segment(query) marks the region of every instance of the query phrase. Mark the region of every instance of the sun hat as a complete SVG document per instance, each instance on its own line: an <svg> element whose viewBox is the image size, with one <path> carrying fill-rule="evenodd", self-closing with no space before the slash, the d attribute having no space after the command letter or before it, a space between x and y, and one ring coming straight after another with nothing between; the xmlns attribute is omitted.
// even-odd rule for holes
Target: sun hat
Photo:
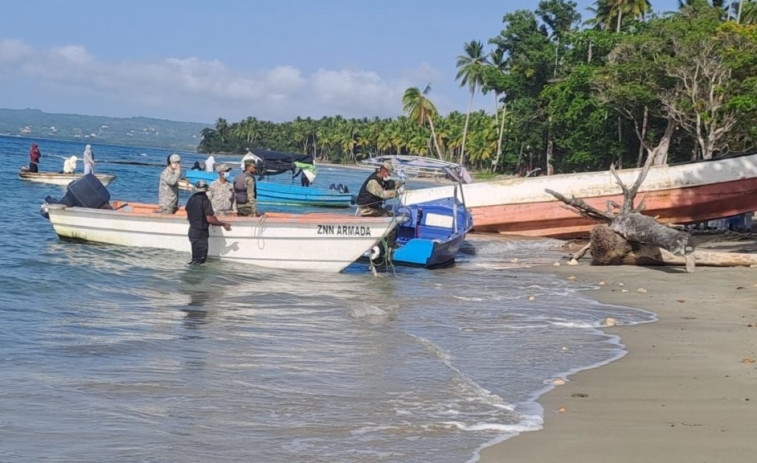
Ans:
<svg viewBox="0 0 757 463"><path fill-rule="evenodd" d="M206 181L202 180L198 180L194 185L194 188L196 192L205 192L208 190L208 186Z"/></svg>
<svg viewBox="0 0 757 463"><path fill-rule="evenodd" d="M392 174L394 169L392 164L388 161L383 161L385 162L382 162L380 167L386 170L391 174L391 172Z"/></svg>

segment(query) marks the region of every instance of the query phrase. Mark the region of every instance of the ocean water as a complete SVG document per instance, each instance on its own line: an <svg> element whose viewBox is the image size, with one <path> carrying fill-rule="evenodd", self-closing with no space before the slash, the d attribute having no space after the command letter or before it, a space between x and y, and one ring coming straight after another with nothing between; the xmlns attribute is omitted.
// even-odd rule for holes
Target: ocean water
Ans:
<svg viewBox="0 0 757 463"><path fill-rule="evenodd" d="M470 235L453 267L431 271L403 266L375 277L365 264L356 264L339 274L276 271L215 261L200 267L188 267L189 242L186 253L61 242L38 210L45 196L62 197L62 187L27 183L17 177L18 168L27 162L30 139L0 137L0 183L3 187L0 266L0 461L103 462L475 462L482 447L542 426L542 409L535 400L558 378L623 356L620 340L596 329L606 316L625 324L649 322L654 316L646 311L599 304L577 293L592 287L529 270L526 264L550 263L564 257L554 240L514 240ZM99 172L118 175L109 188L113 199L156 202L158 177L169 150L93 144ZM37 140L43 154L41 171L60 170L64 157L81 153L84 143ZM321 166L315 184L343 183L356 192L367 171ZM204 157L181 152L185 166ZM121 164L122 160L156 165Z"/></svg>

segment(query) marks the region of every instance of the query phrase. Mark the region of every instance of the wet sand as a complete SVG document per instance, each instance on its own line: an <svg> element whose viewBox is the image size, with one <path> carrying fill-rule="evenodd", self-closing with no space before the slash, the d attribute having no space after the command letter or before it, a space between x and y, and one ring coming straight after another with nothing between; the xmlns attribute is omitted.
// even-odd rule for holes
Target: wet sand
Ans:
<svg viewBox="0 0 757 463"><path fill-rule="evenodd" d="M602 302L646 309L659 315L657 322L631 326L607 327L604 331L619 335L629 354L618 361L571 376L565 385L558 386L540 398L545 418L544 429L525 433L482 451L480 462L559 462L563 463L611 462L616 463L635 462L723 462L736 463L757 461L757 325L757 267L698 267L694 273L686 273L683 267L591 266L585 257L578 266L543 267L539 270L583 282L605 284L585 295ZM757 241L753 236L730 239L727 235L700 245L699 249L757 253Z"/></svg>

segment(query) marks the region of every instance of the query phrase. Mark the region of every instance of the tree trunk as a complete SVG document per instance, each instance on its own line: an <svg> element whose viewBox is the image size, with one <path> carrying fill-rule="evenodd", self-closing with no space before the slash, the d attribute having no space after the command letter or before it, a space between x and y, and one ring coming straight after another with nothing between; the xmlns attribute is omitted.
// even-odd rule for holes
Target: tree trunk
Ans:
<svg viewBox="0 0 757 463"><path fill-rule="evenodd" d="M492 172L495 172L501 155L502 149L502 143L507 107L506 101L503 105L502 119L499 130L498 139L497 152L497 156L492 166ZM520 162L520 155L519 160Z"/></svg>
<svg viewBox="0 0 757 463"><path fill-rule="evenodd" d="M464 127L463 136L460 154L459 162L460 166L464 166L464 161L466 140L470 114L472 107L474 96L474 92L471 88L471 93L468 110L466 116L465 124Z"/></svg>
<svg viewBox="0 0 757 463"><path fill-rule="evenodd" d="M604 225L597 225L591 232L591 240L588 247L592 258L592 265L643 265L647 266L670 265L688 265L686 256L681 256L654 245L635 242L627 240ZM697 250L688 256L696 265L725 267L757 265L757 254L721 252ZM578 254L573 258L581 258Z"/></svg>
<svg viewBox="0 0 757 463"><path fill-rule="evenodd" d="M429 122L433 140L437 153L438 156L440 160L444 160L440 149L438 143L433 123L433 119L429 116Z"/></svg>

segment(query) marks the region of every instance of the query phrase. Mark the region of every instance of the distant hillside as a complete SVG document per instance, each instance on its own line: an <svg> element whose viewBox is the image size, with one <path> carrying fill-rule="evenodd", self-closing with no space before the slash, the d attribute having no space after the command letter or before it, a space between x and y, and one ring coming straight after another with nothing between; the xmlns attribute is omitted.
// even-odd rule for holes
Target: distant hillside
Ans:
<svg viewBox="0 0 757 463"><path fill-rule="evenodd" d="M142 117L120 118L66 114L53 114L31 109L18 110L8 109L0 109L0 135L87 141L103 143L167 148L188 151L195 151L200 141L201 131L206 128L213 128L210 124L172 121Z"/></svg>

